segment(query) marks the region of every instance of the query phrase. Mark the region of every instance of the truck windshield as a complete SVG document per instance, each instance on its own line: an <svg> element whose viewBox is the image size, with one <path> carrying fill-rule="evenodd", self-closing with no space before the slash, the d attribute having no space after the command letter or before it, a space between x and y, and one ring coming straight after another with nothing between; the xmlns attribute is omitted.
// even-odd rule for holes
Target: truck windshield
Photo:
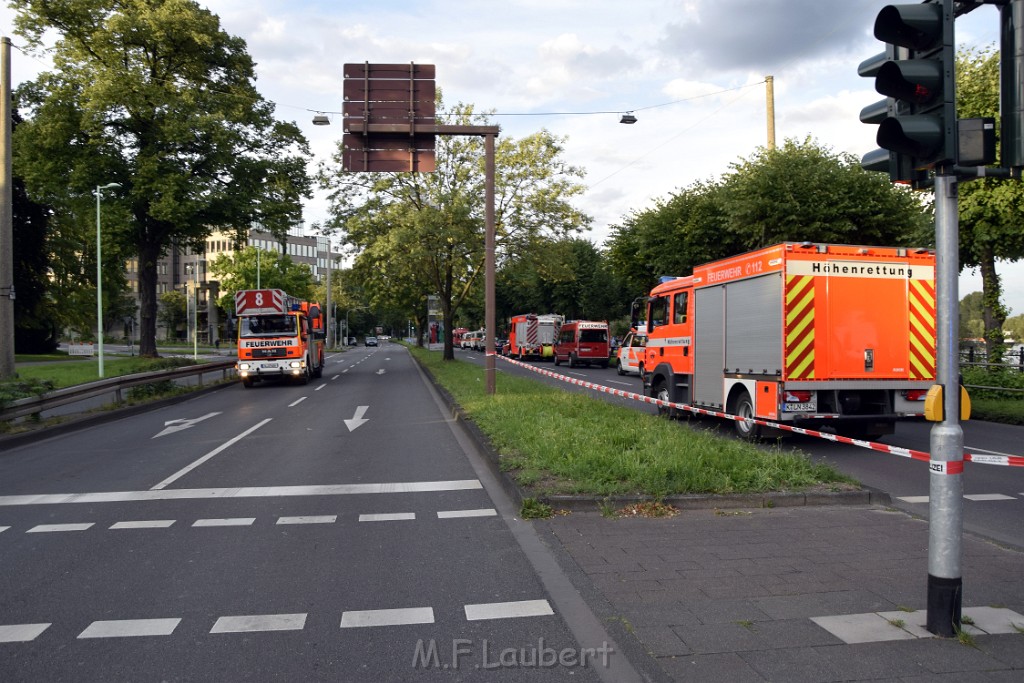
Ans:
<svg viewBox="0 0 1024 683"><path fill-rule="evenodd" d="M296 316L290 315L268 315L266 316L259 316L243 317L240 322L240 336L244 338L249 337L282 336L296 336Z"/></svg>

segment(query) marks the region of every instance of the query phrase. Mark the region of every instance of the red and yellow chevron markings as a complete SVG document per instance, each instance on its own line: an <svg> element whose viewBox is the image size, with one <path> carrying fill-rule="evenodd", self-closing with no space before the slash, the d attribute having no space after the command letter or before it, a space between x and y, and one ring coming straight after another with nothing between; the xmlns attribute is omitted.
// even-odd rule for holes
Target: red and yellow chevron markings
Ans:
<svg viewBox="0 0 1024 683"><path fill-rule="evenodd" d="M909 280L909 379L934 379L936 375L936 307L934 281L926 280Z"/></svg>
<svg viewBox="0 0 1024 683"><path fill-rule="evenodd" d="M786 284L786 339L785 343L786 371L788 379L815 379L814 276L787 275Z"/></svg>

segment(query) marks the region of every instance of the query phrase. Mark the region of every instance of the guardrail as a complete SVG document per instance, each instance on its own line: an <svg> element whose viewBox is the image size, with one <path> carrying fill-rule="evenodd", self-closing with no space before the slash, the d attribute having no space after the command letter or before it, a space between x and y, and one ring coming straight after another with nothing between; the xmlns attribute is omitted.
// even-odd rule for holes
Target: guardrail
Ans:
<svg viewBox="0 0 1024 683"><path fill-rule="evenodd" d="M0 421L8 421L27 416L34 415L62 406L108 394L113 393L117 403L123 402L123 392L133 387L159 382L197 376L199 386L203 386L203 375L211 372L222 371L224 380L235 368L236 359L224 360L151 372L116 377L54 390L36 397L30 397L17 400L0 410Z"/></svg>

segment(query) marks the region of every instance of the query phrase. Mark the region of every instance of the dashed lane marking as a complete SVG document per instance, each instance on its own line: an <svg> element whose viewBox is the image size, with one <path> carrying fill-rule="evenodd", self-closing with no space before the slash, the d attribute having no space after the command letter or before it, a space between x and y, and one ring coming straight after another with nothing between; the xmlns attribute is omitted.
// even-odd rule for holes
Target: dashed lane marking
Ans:
<svg viewBox="0 0 1024 683"><path fill-rule="evenodd" d="M162 619L146 619L124 620L96 621L89 625L83 632L78 635L78 639L132 637L171 635L180 622L181 618L166 618Z"/></svg>
<svg viewBox="0 0 1024 683"><path fill-rule="evenodd" d="M464 518L474 517L497 516L496 509L491 508L489 509L471 509L463 510L441 511L436 512L439 519Z"/></svg>
<svg viewBox="0 0 1024 683"><path fill-rule="evenodd" d="M0 506L43 505L78 503L125 502L194 499L223 499L265 497L320 496L389 493L414 493L482 489L480 480L465 480L323 485L261 487L232 487L197 489L155 489L144 491L134 491L56 494L37 494L0 496Z"/></svg>
<svg viewBox="0 0 1024 683"><path fill-rule="evenodd" d="M276 523L278 525L303 524L328 524L337 522L337 515L320 515L318 516L303 516L279 517Z"/></svg>
<svg viewBox="0 0 1024 683"><path fill-rule="evenodd" d="M168 519L159 520L126 520L114 522L107 529L116 530L165 529L175 525L178 520ZM296 525L333 524L338 522L338 515L307 515L303 516L283 516L276 519L275 525ZM52 524L38 525L26 530L25 533L55 533L65 531L83 531L95 526L95 522ZM476 509L441 511L436 512L437 519L457 519L491 517L497 516L496 510L492 508ZM256 517L244 518L205 518L196 520L190 525L194 527L233 526L251 526L255 523ZM416 513L412 512L359 514L358 522L401 521L417 520ZM11 526L2 526L0 531L11 529Z"/></svg>
<svg viewBox="0 0 1024 683"><path fill-rule="evenodd" d="M551 615L555 614L547 600L530 600L524 601L489 603L468 605L464 607L467 620L471 621Z"/></svg>
<svg viewBox="0 0 1024 683"><path fill-rule="evenodd" d="M83 531L92 527L95 523L67 523L65 524L40 524L30 529L25 533L45 533L71 531Z"/></svg>
<svg viewBox="0 0 1024 683"><path fill-rule="evenodd" d="M232 616L219 617L209 633L229 633L304 630L307 614L291 614Z"/></svg>
<svg viewBox="0 0 1024 683"><path fill-rule="evenodd" d="M408 512L410 513L393 513L371 514L362 514L358 517L360 522L394 521L400 521L415 520L415 513Z"/></svg>
<svg viewBox="0 0 1024 683"><path fill-rule="evenodd" d="M340 628L349 628L422 624L431 624L435 622L433 608L429 607L388 609L357 611L348 611L343 613Z"/></svg>
<svg viewBox="0 0 1024 683"><path fill-rule="evenodd" d="M29 642L33 640L37 637L51 625L50 623L38 623L34 624L6 625L0 625L0 643L9 642Z"/></svg>
<svg viewBox="0 0 1024 683"><path fill-rule="evenodd" d="M250 526L255 522L255 518L228 518L206 519L200 519L195 521L192 526L195 527L210 527L233 526Z"/></svg>
<svg viewBox="0 0 1024 683"><path fill-rule="evenodd" d="M0 532L10 529L10 526L0 526Z"/></svg>
<svg viewBox="0 0 1024 683"><path fill-rule="evenodd" d="M163 528L168 528L174 524L176 520L137 520L135 521L123 521L112 524L109 528L113 530L118 529L140 529Z"/></svg>

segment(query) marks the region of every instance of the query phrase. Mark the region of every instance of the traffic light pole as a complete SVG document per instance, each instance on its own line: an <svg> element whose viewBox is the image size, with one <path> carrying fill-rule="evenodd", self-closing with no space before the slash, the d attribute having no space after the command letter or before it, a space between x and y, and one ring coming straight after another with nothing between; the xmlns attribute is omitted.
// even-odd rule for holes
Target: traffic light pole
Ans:
<svg viewBox="0 0 1024 683"><path fill-rule="evenodd" d="M955 637L961 626L962 588L961 544L963 521L963 435L960 420L958 257L958 183L953 168L939 170L935 176L934 195L936 221L937 381L943 387L943 420L934 424L930 432L929 539L926 630L941 637Z"/></svg>

